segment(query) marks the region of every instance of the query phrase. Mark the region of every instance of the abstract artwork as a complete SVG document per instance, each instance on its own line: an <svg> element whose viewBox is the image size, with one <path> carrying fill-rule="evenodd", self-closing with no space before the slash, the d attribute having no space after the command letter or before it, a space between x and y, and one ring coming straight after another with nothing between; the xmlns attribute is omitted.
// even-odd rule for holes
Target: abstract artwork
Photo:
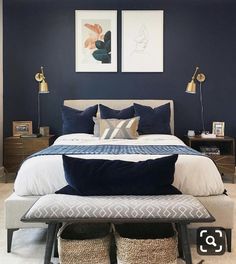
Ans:
<svg viewBox="0 0 236 264"><path fill-rule="evenodd" d="M122 11L122 72L163 72L163 10L148 10L132 11Z"/></svg>
<svg viewBox="0 0 236 264"><path fill-rule="evenodd" d="M76 54L76 72L117 72L117 11L109 10L75 10L75 23L76 32L75 36Z"/></svg>

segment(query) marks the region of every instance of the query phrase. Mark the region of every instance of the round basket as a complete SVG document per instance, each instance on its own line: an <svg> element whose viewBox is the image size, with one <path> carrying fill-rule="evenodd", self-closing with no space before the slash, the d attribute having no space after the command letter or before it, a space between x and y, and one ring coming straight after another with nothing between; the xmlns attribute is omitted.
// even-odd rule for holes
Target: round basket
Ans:
<svg viewBox="0 0 236 264"><path fill-rule="evenodd" d="M62 226L58 233L58 249L60 264L110 264L109 250L110 246L110 236L109 229L103 227L102 231L96 228L97 225L85 224L78 224L66 224Z"/></svg>
<svg viewBox="0 0 236 264"><path fill-rule="evenodd" d="M141 239L129 238L121 236L118 232L115 232L115 237L117 249L117 263L120 264L157 264L155 263L162 264L177 264L177 237L176 233L171 237L166 238L148 239Z"/></svg>

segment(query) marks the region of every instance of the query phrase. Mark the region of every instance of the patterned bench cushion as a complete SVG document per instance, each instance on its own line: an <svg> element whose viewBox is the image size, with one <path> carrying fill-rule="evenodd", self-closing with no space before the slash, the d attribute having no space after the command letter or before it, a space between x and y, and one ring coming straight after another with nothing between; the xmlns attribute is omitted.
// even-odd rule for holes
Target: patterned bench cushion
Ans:
<svg viewBox="0 0 236 264"><path fill-rule="evenodd" d="M110 219L126 221L124 220L145 220L175 222L181 221L198 222L210 222L215 220L201 203L194 197L190 195L170 195L148 196L76 196L57 194L50 194L41 197L22 218L22 221L33 222L39 222L49 220L49 222L60 221L89 220L103 220Z"/></svg>

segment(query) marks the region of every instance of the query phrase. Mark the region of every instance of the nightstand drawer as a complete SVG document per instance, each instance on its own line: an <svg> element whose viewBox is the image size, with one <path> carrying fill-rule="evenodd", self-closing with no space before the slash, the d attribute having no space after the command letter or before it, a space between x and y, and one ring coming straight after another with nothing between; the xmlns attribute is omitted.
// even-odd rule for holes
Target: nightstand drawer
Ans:
<svg viewBox="0 0 236 264"><path fill-rule="evenodd" d="M17 172L17 171L19 168L21 164L25 158L23 155L5 155L4 158L4 166L7 170L8 172L13 173Z"/></svg>
<svg viewBox="0 0 236 264"><path fill-rule="evenodd" d="M26 158L32 154L43 149L48 147L49 146L53 143L54 136L44 136L46 137L30 138L25 138L9 137L4 139L4 166L7 170L9 172L17 172L21 164L24 160Z"/></svg>
<svg viewBox="0 0 236 264"><path fill-rule="evenodd" d="M16 145L14 146L4 145L4 155L23 155L23 153L24 155L23 144L20 146Z"/></svg>
<svg viewBox="0 0 236 264"><path fill-rule="evenodd" d="M230 155L209 155L209 157L213 159L215 162L220 172L226 174L230 174L235 172L235 157Z"/></svg>
<svg viewBox="0 0 236 264"><path fill-rule="evenodd" d="M23 144L24 154L24 155L28 156L31 155L31 154L48 147L49 145L49 141L47 140L41 139L41 138L37 140L34 139L30 139L24 140Z"/></svg>

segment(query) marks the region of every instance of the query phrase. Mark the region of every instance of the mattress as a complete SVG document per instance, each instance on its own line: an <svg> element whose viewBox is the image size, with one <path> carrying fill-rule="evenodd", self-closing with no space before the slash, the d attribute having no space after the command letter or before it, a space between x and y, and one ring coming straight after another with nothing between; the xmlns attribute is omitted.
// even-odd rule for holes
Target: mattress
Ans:
<svg viewBox="0 0 236 264"><path fill-rule="evenodd" d="M18 171L14 187L16 194L20 196L31 195L41 195L50 194L67 185L64 175L63 163L62 162L62 155L49 155L45 156L38 156L27 159ZM175 173L173 185L185 194L190 194L196 196L205 196L222 194L224 190L224 186L220 174L213 161L208 157L200 155L179 155L175 168ZM74 134L64 135L58 138L54 143L54 145L99 145L103 144L132 145L185 145L184 142L175 136L171 135L143 135L134 140L120 139L102 140L90 134L81 134ZM114 160L115 159L130 161L141 161L149 159L154 159L163 157L164 155L125 154L111 155L113 154L105 154L89 155L71 155L70 156L88 159L94 158Z"/></svg>

